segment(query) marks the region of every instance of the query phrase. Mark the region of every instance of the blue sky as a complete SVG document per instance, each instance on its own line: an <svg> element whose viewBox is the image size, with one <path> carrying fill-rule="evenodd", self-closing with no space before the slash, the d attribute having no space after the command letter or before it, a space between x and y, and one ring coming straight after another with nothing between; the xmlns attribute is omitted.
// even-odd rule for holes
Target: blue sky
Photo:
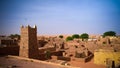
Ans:
<svg viewBox="0 0 120 68"><path fill-rule="evenodd" d="M112 31L110 30L117 32L117 34L120 34L120 0L0 0L0 35L6 34L5 35L17 33L20 34L20 26L23 25L28 25L28 24L32 26L37 25L38 29L38 31L37 29L39 35L43 35L64 34L79 34L83 33L94 34L102 34L106 31Z"/></svg>

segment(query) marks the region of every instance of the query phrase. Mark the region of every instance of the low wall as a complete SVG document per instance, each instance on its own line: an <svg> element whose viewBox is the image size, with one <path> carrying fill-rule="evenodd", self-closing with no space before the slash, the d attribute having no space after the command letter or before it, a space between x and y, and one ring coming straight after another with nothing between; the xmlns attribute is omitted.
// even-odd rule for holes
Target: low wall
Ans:
<svg viewBox="0 0 120 68"><path fill-rule="evenodd" d="M19 54L19 46L15 46L13 47L0 47L0 55L14 55L18 56Z"/></svg>
<svg viewBox="0 0 120 68"><path fill-rule="evenodd" d="M52 51L51 54L51 58L53 55L60 56L62 55L62 52L60 51ZM45 55L47 54L43 53L39 53L39 59L42 60L46 60Z"/></svg>
<svg viewBox="0 0 120 68"><path fill-rule="evenodd" d="M89 61L93 58L93 54L91 54L87 57L83 58L79 58L71 57L71 61L84 62L84 63Z"/></svg>
<svg viewBox="0 0 120 68"><path fill-rule="evenodd" d="M52 56L51 55L52 59L57 60L61 60L70 61L70 57L66 57L60 56Z"/></svg>

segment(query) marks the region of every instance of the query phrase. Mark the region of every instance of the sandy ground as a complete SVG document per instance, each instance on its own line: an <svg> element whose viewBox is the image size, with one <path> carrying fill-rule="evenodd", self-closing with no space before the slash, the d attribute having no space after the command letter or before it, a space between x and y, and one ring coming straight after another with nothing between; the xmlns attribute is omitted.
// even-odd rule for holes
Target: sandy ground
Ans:
<svg viewBox="0 0 120 68"><path fill-rule="evenodd" d="M105 66L101 65L94 64L94 61L92 60L86 63L82 62L68 62L73 66L77 66L83 68L107 68Z"/></svg>
<svg viewBox="0 0 120 68"><path fill-rule="evenodd" d="M105 66L100 65L96 65L92 62L94 61L87 62L89 63L74 62L71 62L69 63L73 65L71 66L78 66L80 67L75 67L60 65L48 62L42 61L38 62L40 61L37 62L33 60L21 59L11 57L7 57L3 56L1 57L0 58L0 68L105 68Z"/></svg>

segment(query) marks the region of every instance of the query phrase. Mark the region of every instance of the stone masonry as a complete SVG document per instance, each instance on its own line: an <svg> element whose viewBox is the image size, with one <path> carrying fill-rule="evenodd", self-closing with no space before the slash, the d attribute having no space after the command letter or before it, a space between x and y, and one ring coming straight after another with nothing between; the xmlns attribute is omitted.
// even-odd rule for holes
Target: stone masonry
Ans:
<svg viewBox="0 0 120 68"><path fill-rule="evenodd" d="M32 58L37 59L38 57L38 51L37 38L37 28L35 25L32 29L29 25L27 26L23 27L25 26L21 26L21 36L20 47L19 56L28 58Z"/></svg>

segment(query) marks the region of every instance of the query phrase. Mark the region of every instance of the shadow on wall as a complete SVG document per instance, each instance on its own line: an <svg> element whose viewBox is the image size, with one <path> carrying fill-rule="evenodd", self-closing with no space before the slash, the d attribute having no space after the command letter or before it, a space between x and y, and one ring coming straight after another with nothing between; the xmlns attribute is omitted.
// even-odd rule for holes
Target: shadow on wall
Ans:
<svg viewBox="0 0 120 68"><path fill-rule="evenodd" d="M0 47L0 55L12 55L19 56L19 46L16 46L12 47Z"/></svg>

